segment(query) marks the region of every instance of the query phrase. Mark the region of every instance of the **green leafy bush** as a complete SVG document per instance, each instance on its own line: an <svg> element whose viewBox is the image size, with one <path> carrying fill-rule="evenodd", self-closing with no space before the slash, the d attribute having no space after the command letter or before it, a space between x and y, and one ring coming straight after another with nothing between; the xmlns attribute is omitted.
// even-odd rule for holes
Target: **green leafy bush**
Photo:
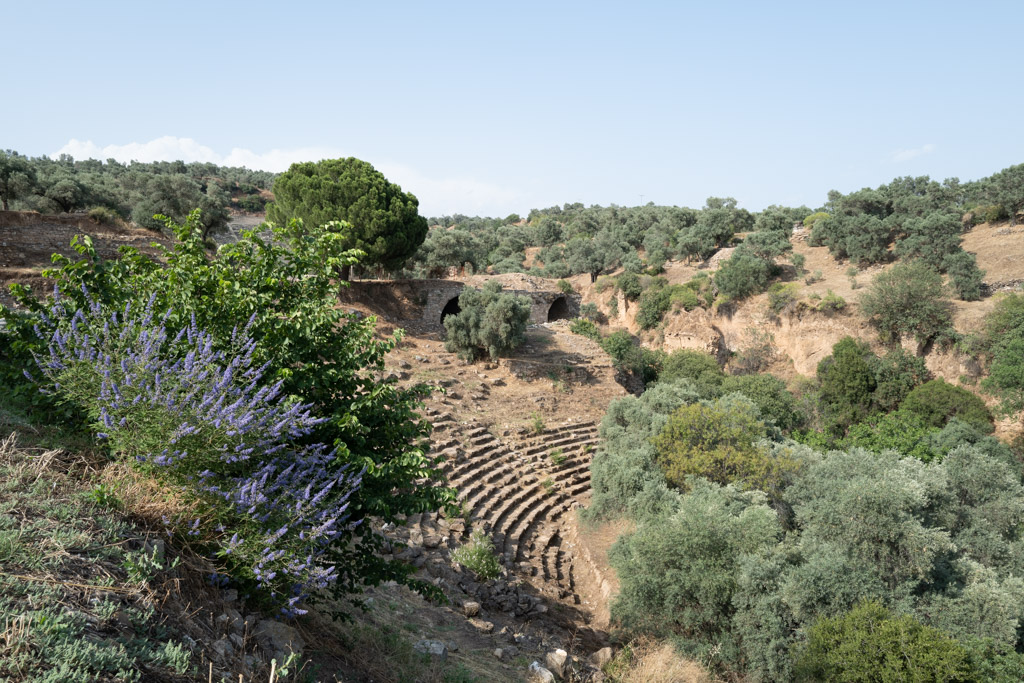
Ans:
<svg viewBox="0 0 1024 683"><path fill-rule="evenodd" d="M764 290L769 280L771 272L771 264L741 247L735 251L731 258L724 262L714 276L714 281L720 293L733 299L741 299L760 292Z"/></svg>
<svg viewBox="0 0 1024 683"><path fill-rule="evenodd" d="M503 292L500 282L491 280L480 290L466 288L459 297L459 312L444 319L446 334L445 349L466 360L474 360L487 356L494 360L523 343L530 314L530 301L525 297Z"/></svg>
<svg viewBox="0 0 1024 683"><path fill-rule="evenodd" d="M641 525L635 533L621 537L609 552L609 559L619 578L621 587L611 612L626 631L683 636L691 648L707 650L718 644L724 660L736 662L739 658L735 641L731 638L733 606L741 555L765 551L776 543L781 531L776 517L760 492L742 492L733 487L721 487L700 479L692 481L691 492L680 499L675 510Z"/></svg>
<svg viewBox="0 0 1024 683"><path fill-rule="evenodd" d="M116 262L101 259L87 238L75 243L82 259L57 258L49 274L76 307L87 305L81 293L83 285L108 310L123 309L128 302L138 311L154 296L153 309L157 315L169 314L164 323L172 335L192 323L212 334L214 350L231 351L234 332L251 320L255 364L266 364L266 376L282 382L282 393L312 406L319 421L308 438L338 449L330 467L368 467L360 489L349 503L353 521L372 515L397 523L402 515L442 507L455 499L422 447L431 427L414 410L427 389L422 386L405 389L379 379L385 356L398 341L398 337L379 339L372 319L345 314L337 305L341 284L334 278L339 268L356 262L356 253L344 250L337 231L327 229L308 236L293 226L275 228L273 240L264 240L252 231L210 256L204 248L200 218L195 212L184 225L166 223L180 240L157 261L127 247ZM331 563L344 569L333 589L337 597L346 597L362 586L392 579L427 589L412 578L408 566L382 558L382 538L362 523L352 533L328 548ZM22 287L17 296L30 313L18 315L5 314L13 344L0 346L0 351L27 368L31 351L46 351L33 343L32 318L45 308Z"/></svg>
<svg viewBox="0 0 1024 683"><path fill-rule="evenodd" d="M825 296L816 306L816 310L828 313L836 313L846 308L846 301L840 295L836 294L830 289Z"/></svg>
<svg viewBox="0 0 1024 683"><path fill-rule="evenodd" d="M932 379L932 375L926 366L924 358L909 353L899 347L888 351L882 358L871 354L867 359L875 379L875 388L872 394L872 402L877 409L885 412L896 410L910 392L916 387Z"/></svg>
<svg viewBox="0 0 1024 683"><path fill-rule="evenodd" d="M967 652L945 633L922 624L911 616L895 616L877 602L865 602L840 617L821 619L808 629L806 645L801 649L796 666L796 681L920 681L951 682L968 680L971 672Z"/></svg>
<svg viewBox="0 0 1024 683"><path fill-rule="evenodd" d="M561 293L568 295L573 294L574 290L571 284L567 280L561 279L556 282L558 288Z"/></svg>
<svg viewBox="0 0 1024 683"><path fill-rule="evenodd" d="M685 379L691 381L702 397L709 398L717 397L721 391L721 386L725 376L714 357L706 353L685 349L677 349L668 355L663 365L659 380L669 382Z"/></svg>
<svg viewBox="0 0 1024 683"><path fill-rule="evenodd" d="M1010 294L998 300L993 311L987 316L981 344L984 353L989 363L989 376L983 382L982 386L987 390L1001 399L1004 411L1015 411L1024 408L1024 294Z"/></svg>
<svg viewBox="0 0 1024 683"><path fill-rule="evenodd" d="M797 301L798 296L799 286L795 283L775 283L768 289L769 308L777 315Z"/></svg>
<svg viewBox="0 0 1024 683"><path fill-rule="evenodd" d="M631 272L626 272L619 276L616 281L618 287L628 301L635 301L640 298L644 290L638 275Z"/></svg>
<svg viewBox="0 0 1024 683"><path fill-rule="evenodd" d="M994 432L993 416L980 398L971 392L955 385L950 384L939 378L924 383L911 391L901 405L901 409L920 416L925 423L933 427L942 428L950 419L955 418L984 433Z"/></svg>
<svg viewBox="0 0 1024 683"><path fill-rule="evenodd" d="M751 400L736 393L711 403L703 402L682 406L673 413L664 427L654 440L657 461L665 472L666 481L675 488L685 489L692 476L704 478L723 485L730 484L767 491L778 491L787 474L796 464L777 457L756 443L767 434L766 426L760 418L760 411Z"/></svg>
<svg viewBox="0 0 1024 683"><path fill-rule="evenodd" d="M583 318L577 318L570 323L570 330L572 333L587 337L596 341L601 341L601 334L599 329L593 321Z"/></svg>
<svg viewBox="0 0 1024 683"><path fill-rule="evenodd" d="M860 300L862 312L879 331L883 340L898 342L903 335L913 335L919 343L924 344L943 334L948 334L952 326L952 307L945 295L940 274L922 261L911 261L906 263L899 263L875 277L869 290L862 295Z"/></svg>
<svg viewBox="0 0 1024 683"><path fill-rule="evenodd" d="M821 409L827 419L830 430L842 433L851 425L864 419L872 409L872 393L877 385L869 360L875 357L867 345L850 337L845 337L833 346L832 354L818 363L817 372L820 388Z"/></svg>
<svg viewBox="0 0 1024 683"><path fill-rule="evenodd" d="M492 580L498 578L501 573L501 567L495 554L493 542L489 536L478 529L473 531L469 541L453 551L451 555L452 561L472 571L480 578L486 580Z"/></svg>
<svg viewBox="0 0 1024 683"><path fill-rule="evenodd" d="M829 214L825 212L817 212L810 215L803 219L803 226L809 229L814 227L814 225L818 220L829 217Z"/></svg>
<svg viewBox="0 0 1024 683"><path fill-rule="evenodd" d="M785 382L770 374L731 375L724 378L721 385L721 394L739 393L753 401L759 409L762 418L770 421L783 432L787 432L802 425L805 417L797 410L795 397L787 390Z"/></svg>

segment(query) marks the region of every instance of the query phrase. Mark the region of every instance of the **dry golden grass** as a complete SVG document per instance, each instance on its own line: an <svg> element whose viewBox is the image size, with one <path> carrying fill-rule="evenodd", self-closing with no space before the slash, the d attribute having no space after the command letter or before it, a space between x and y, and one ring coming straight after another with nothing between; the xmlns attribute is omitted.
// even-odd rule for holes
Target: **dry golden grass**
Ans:
<svg viewBox="0 0 1024 683"><path fill-rule="evenodd" d="M628 669L623 672L615 679L621 683L713 683L714 679L701 665L678 654L670 643L650 640L636 641L631 645L632 654Z"/></svg>

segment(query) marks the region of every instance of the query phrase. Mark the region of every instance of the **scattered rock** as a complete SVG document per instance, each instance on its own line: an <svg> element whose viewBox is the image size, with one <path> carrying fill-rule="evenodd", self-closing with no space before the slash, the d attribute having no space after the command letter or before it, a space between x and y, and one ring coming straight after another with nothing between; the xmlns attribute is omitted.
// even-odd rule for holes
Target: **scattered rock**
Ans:
<svg viewBox="0 0 1024 683"><path fill-rule="evenodd" d="M222 662L227 661L234 653L234 647L228 639L223 638L211 644L212 655L214 660Z"/></svg>
<svg viewBox="0 0 1024 683"><path fill-rule="evenodd" d="M262 648L280 661L283 661L291 653L301 654L305 645L303 640L296 629L283 623L269 619L261 619L256 626L255 635L257 641Z"/></svg>
<svg viewBox="0 0 1024 683"><path fill-rule="evenodd" d="M229 589L222 591L222 598L225 602L232 603L238 601L238 591L235 589Z"/></svg>
<svg viewBox="0 0 1024 683"><path fill-rule="evenodd" d="M591 654L589 659L591 664L599 669L612 660L613 656L613 652L611 647L605 647Z"/></svg>
<svg viewBox="0 0 1024 683"><path fill-rule="evenodd" d="M469 619L469 623L482 633L487 634L493 633L494 629L494 623L475 618Z"/></svg>
<svg viewBox="0 0 1024 683"><path fill-rule="evenodd" d="M545 657L545 665L560 678L564 678L564 672L567 656L567 652L561 649L557 649L552 652L547 653Z"/></svg>
<svg viewBox="0 0 1024 683"><path fill-rule="evenodd" d="M540 683L552 683L555 681L555 677L552 672L542 666L536 660L530 664L529 669L531 680Z"/></svg>
<svg viewBox="0 0 1024 683"><path fill-rule="evenodd" d="M414 649L419 652L435 657L443 661L447 660L448 652L448 647L444 642L435 640L421 640L414 645Z"/></svg>
<svg viewBox="0 0 1024 683"><path fill-rule="evenodd" d="M481 605L477 602L473 601L467 601L463 603L462 607L464 615L468 617L475 617L479 614Z"/></svg>
<svg viewBox="0 0 1024 683"><path fill-rule="evenodd" d="M411 364L404 360L401 360L398 364L399 367L403 369L409 369L411 368Z"/></svg>

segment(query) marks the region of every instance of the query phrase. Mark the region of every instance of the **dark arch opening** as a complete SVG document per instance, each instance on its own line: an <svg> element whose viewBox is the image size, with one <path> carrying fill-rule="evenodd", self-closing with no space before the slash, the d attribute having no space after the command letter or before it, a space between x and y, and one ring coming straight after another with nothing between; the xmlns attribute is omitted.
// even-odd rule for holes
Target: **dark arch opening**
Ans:
<svg viewBox="0 0 1024 683"><path fill-rule="evenodd" d="M548 310L547 321L549 322L562 319L569 319L572 317L570 313L568 300L564 297L561 296L554 300Z"/></svg>
<svg viewBox="0 0 1024 683"><path fill-rule="evenodd" d="M458 297L454 297L447 302L442 311L440 319L442 326L444 323L445 318L451 315L457 315L461 310Z"/></svg>

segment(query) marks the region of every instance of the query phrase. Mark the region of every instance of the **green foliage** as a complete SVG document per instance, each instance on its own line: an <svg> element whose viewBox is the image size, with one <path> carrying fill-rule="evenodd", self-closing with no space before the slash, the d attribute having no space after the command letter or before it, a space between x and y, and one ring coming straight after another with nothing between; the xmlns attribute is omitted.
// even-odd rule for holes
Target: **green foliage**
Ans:
<svg viewBox="0 0 1024 683"><path fill-rule="evenodd" d="M728 260L721 264L714 276L714 282L720 293L733 299L741 299L760 292L766 288L771 272L771 264L740 246Z"/></svg>
<svg viewBox="0 0 1024 683"><path fill-rule="evenodd" d="M152 295L155 313L172 312L166 321L170 334L188 324L194 314L197 326L211 332L215 346L229 351L234 331L252 318L251 334L257 341L255 352L258 362L267 364L266 375L283 381L283 393L314 406L314 414L324 420L309 437L315 442L329 443L339 450L335 465L366 469L361 490L349 503L353 520L372 515L387 521L399 521L399 516L441 508L453 499L423 447L431 426L414 411L426 388L403 389L377 380L386 356L399 338L377 339L373 319L346 315L337 306L340 285L335 279L336 269L355 262L354 254L343 248L341 235L328 229L300 238L293 229L276 228L273 240L264 240L252 232L210 257L204 248L197 214L184 225L166 223L181 241L160 256L163 265L131 249L123 249L120 260L102 261L87 239L78 244L82 259L55 258L56 269L49 273L72 303L82 306L81 285L102 303L116 309L130 302L140 311ZM367 524L360 524L348 541L335 544L327 553L335 565L344 569L334 590L341 596L355 592L360 584L394 579L415 585L406 566L382 559L378 549L382 541ZM33 335L22 317L7 315L23 354ZM21 302L32 311L41 311L42 305L25 294Z"/></svg>
<svg viewBox="0 0 1024 683"><path fill-rule="evenodd" d="M915 457L925 462L931 461L936 456L927 438L936 429L926 423L919 415L906 411L898 411L890 413L876 414L859 423L850 426L846 436L838 446L845 449L853 447L862 448L877 453L892 449L902 455Z"/></svg>
<svg viewBox="0 0 1024 683"><path fill-rule="evenodd" d="M775 283L769 288L768 295L769 308L777 315L790 306L795 303L798 297L799 285L795 283Z"/></svg>
<svg viewBox="0 0 1024 683"><path fill-rule="evenodd" d="M567 295L570 295L574 293L574 290L572 286L568 281L562 279L558 280L556 284L560 292Z"/></svg>
<svg viewBox="0 0 1024 683"><path fill-rule="evenodd" d="M821 409L828 421L831 430L842 432L850 425L860 421L870 412L872 391L877 387L875 376L868 361L873 355L866 345L850 337L845 337L833 346L832 354L819 362L817 372L820 388Z"/></svg>
<svg viewBox="0 0 1024 683"><path fill-rule="evenodd" d="M703 398L716 398L721 392L721 386L726 376L715 359L708 354L686 349L678 349L668 355L663 365L659 380L666 382L672 382L685 379L690 381Z"/></svg>
<svg viewBox="0 0 1024 683"><path fill-rule="evenodd" d="M770 374L751 374L747 375L726 376L723 380L720 388L721 394L739 393L750 399L757 405L762 419L768 420L785 433L801 426L804 419L796 407L796 399L787 389L784 381Z"/></svg>
<svg viewBox="0 0 1024 683"><path fill-rule="evenodd" d="M803 219L802 223L805 228L811 229L818 220L829 217L829 214L825 212L816 212Z"/></svg>
<svg viewBox="0 0 1024 683"><path fill-rule="evenodd" d="M764 230L750 234L744 239L743 248L763 260L770 262L788 252L792 251L792 245L789 239L790 227L783 231L771 230Z"/></svg>
<svg viewBox="0 0 1024 683"><path fill-rule="evenodd" d="M414 254L427 235L428 227L426 219L418 215L418 201L414 195L402 191L401 187L390 182L369 163L350 157L316 162L295 163L274 181L274 201L267 209L267 219L283 227L293 219L301 219L306 229L313 231L339 221L349 225L337 228L341 246L346 249L358 249L366 254L364 263L395 270Z"/></svg>
<svg viewBox="0 0 1024 683"><path fill-rule="evenodd" d="M842 297L835 293L830 288L825 297L821 299L816 306L816 310L828 313L834 313L845 309L846 305L846 301Z"/></svg>
<svg viewBox="0 0 1024 683"><path fill-rule="evenodd" d="M656 463L651 441L663 428L670 414L681 406L697 401L699 397L689 382L670 382L660 381L638 397L629 396L613 401L601 423L600 429L601 443L592 460L591 471L592 500L585 516L594 519L603 519L623 514L639 518L672 509L678 494L667 487L663 473Z"/></svg>
<svg viewBox="0 0 1024 683"><path fill-rule="evenodd" d="M644 290L638 274L627 272L620 275L616 280L616 284L627 300L632 301L639 299Z"/></svg>
<svg viewBox="0 0 1024 683"><path fill-rule="evenodd" d="M951 286L961 300L968 301L975 301L981 298L984 273L977 265L976 255L961 250L947 255L942 260L941 267L948 275Z"/></svg>
<svg viewBox="0 0 1024 683"><path fill-rule="evenodd" d="M468 360L476 360L486 355L493 359L514 349L524 341L530 313L530 301L525 297L502 292L501 283L491 280L480 290L465 288L459 298L460 313L445 317L446 338L445 347L447 351L457 353L459 357Z"/></svg>
<svg viewBox="0 0 1024 683"><path fill-rule="evenodd" d="M570 330L572 333L587 337L596 341L601 341L601 334L599 328L592 320L583 318L577 318L570 323Z"/></svg>
<svg viewBox="0 0 1024 683"><path fill-rule="evenodd" d="M673 512L641 525L635 533L620 537L608 555L620 581L620 592L612 607L612 613L627 631L640 631L662 635L680 635L705 647L726 643L726 659L735 659L735 646L730 637L733 601L739 570L739 559L743 554L763 552L775 544L781 532L776 516L760 492L742 492L733 487L721 487L696 478Z"/></svg>
<svg viewBox="0 0 1024 683"><path fill-rule="evenodd" d="M693 476L700 477L722 485L735 484L741 487L773 492L779 489L788 472L794 468L796 464L776 456L755 443L766 435L767 431L757 406L745 396L734 394L710 403L703 402L682 406L670 416L665 426L653 441L657 462L664 470L667 483L684 490Z"/></svg>
<svg viewBox="0 0 1024 683"><path fill-rule="evenodd" d="M1024 295L1012 294L1001 298L997 301L994 309L986 318L981 346L989 362L989 377L982 382L984 388L1001 399L1004 411L1015 411L1024 408Z"/></svg>
<svg viewBox="0 0 1024 683"><path fill-rule="evenodd" d="M474 572L481 580L492 580L498 578L501 574L501 567L495 554L493 542L489 536L478 529L473 531L469 541L452 552L451 559L456 563Z"/></svg>
<svg viewBox="0 0 1024 683"><path fill-rule="evenodd" d="M10 202L30 193L35 185L35 171L27 158L12 150L0 150L0 208L5 211L9 210Z"/></svg>
<svg viewBox="0 0 1024 683"><path fill-rule="evenodd" d="M603 349L609 354L616 369L626 372L641 380L644 384L654 381L659 375L664 359L664 352L642 348L634 337L624 330L619 330L603 338L600 342Z"/></svg>
<svg viewBox="0 0 1024 683"><path fill-rule="evenodd" d="M590 302L591 303L582 304L580 308L580 313L582 318L592 322L599 322L603 319L603 315L600 311L596 303Z"/></svg>
<svg viewBox="0 0 1024 683"><path fill-rule="evenodd" d="M955 385L950 384L939 378L924 383L911 391L901 405L901 409L920 416L929 426L941 428L951 419L955 418L984 433L994 432L993 417L981 399L971 392Z"/></svg>
<svg viewBox="0 0 1024 683"><path fill-rule="evenodd" d="M897 409L909 393L916 387L932 379L932 375L926 366L924 358L908 353L900 347L888 351L882 358L871 354L867 359L875 379L875 388L872 394L872 403L879 410L887 412Z"/></svg>
<svg viewBox="0 0 1024 683"><path fill-rule="evenodd" d="M951 330L952 307L944 293L941 276L931 267L919 260L905 263L899 263L874 278L870 289L862 295L860 300L862 312L879 331L883 340L898 341L904 335L913 335L919 343L924 344Z"/></svg>
<svg viewBox="0 0 1024 683"><path fill-rule="evenodd" d="M864 602L842 616L822 619L808 629L806 645L801 649L796 666L796 681L880 681L884 682L913 681L955 682L968 680L971 672L967 652L950 637L937 629L925 626L911 616L895 616L877 602Z"/></svg>

